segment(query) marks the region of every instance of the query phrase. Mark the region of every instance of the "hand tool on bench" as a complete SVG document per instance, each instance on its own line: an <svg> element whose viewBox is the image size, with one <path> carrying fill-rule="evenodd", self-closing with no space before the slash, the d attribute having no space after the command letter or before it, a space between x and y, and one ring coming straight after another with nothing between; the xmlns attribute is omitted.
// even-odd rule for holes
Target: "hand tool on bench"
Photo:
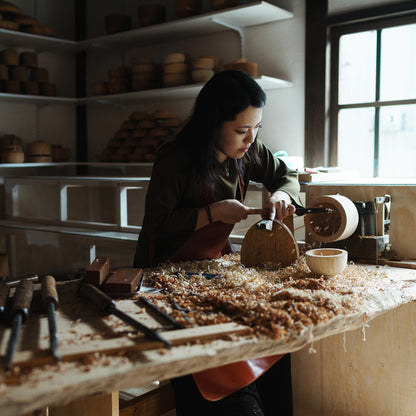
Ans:
<svg viewBox="0 0 416 416"><path fill-rule="evenodd" d="M48 318L49 333L50 345L50 350L52 355L56 361L60 361L61 359L57 352L58 348L58 336L55 315L55 310L59 308L59 303L58 294L56 288L56 282L54 277L50 275L45 275L41 277L41 290L42 306L44 311L47 312Z"/></svg>
<svg viewBox="0 0 416 416"><path fill-rule="evenodd" d="M79 294L84 297L90 299L105 315L113 314L142 333L150 339L162 342L167 346L172 346L171 342L160 335L154 330L150 328L121 311L117 309L115 302L111 298L94 286L90 284L81 284L79 288Z"/></svg>
<svg viewBox="0 0 416 416"><path fill-rule="evenodd" d="M7 347L5 361L5 370L9 370L12 364L14 353L16 349L20 330L22 322L26 320L27 318L34 290L33 282L29 280L22 280L18 285L14 295L13 304L11 309L12 329Z"/></svg>
<svg viewBox="0 0 416 416"><path fill-rule="evenodd" d="M38 278L39 279L37 274L28 274L30 275L26 275L19 277L18 277L12 280L8 279L2 280L0 278L0 281L4 281L5 282L7 286L12 287L16 286L23 280L29 280L33 282L34 283L38 282Z"/></svg>
<svg viewBox="0 0 416 416"><path fill-rule="evenodd" d="M174 326L174 328L179 329L183 329L187 327L169 315L164 311L152 302L145 297L140 295L139 300L143 303L159 316L161 317Z"/></svg>
<svg viewBox="0 0 416 416"><path fill-rule="evenodd" d="M285 267L293 263L299 256L299 249L295 238L293 234L285 224L277 220L262 220L251 227L247 232L243 240L241 250L241 263L248 267L264 265L268 263Z"/></svg>

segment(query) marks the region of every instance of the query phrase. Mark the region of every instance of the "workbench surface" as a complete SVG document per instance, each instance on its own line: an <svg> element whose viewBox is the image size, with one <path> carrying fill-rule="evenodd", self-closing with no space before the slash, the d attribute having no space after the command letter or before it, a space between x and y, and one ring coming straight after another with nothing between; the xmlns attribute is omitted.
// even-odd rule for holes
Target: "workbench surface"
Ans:
<svg viewBox="0 0 416 416"><path fill-rule="evenodd" d="M137 299L117 299L117 308L154 328L159 328L161 334L173 343L173 347L167 348L161 343L145 339L142 335L135 333L115 316L104 316L76 294L79 281L66 282L58 285L60 307L56 313L60 344L59 351L63 358L62 362L55 364L48 353L49 342L47 317L36 306L39 302L39 290L35 289L31 313L21 332L19 349L16 353L13 370L9 374L0 369L0 412L1 416L18 415L49 405L61 405L86 396L146 385L156 380L162 380L245 359L298 351L306 346L313 347L313 343L329 336L364 327L375 317L401 305L408 304L416 300L416 270L397 268L354 265L354 270L369 271L368 289L360 287L360 306L349 313L339 314L327 320L296 331L290 331L283 337L274 337L246 331L248 327L237 321L173 330L164 326L144 309ZM11 330L2 323L0 335L0 352L4 355ZM381 270L383 276L378 279L373 270Z"/></svg>

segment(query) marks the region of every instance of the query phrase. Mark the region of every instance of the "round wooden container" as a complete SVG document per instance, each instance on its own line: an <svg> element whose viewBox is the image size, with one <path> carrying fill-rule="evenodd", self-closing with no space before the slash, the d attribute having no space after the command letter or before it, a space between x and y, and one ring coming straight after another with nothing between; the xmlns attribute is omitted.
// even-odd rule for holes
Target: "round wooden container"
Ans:
<svg viewBox="0 0 416 416"><path fill-rule="evenodd" d="M27 26L24 26L24 30L25 32L33 34L42 36L44 35L44 31L42 26L36 25L31 25Z"/></svg>
<svg viewBox="0 0 416 416"><path fill-rule="evenodd" d="M163 120L176 117L175 116L175 114L169 109L157 109L159 110L155 110L152 114L152 118L155 120Z"/></svg>
<svg viewBox="0 0 416 416"><path fill-rule="evenodd" d="M181 18L183 18L196 15L201 13L202 7L202 1L200 0L175 0L174 6L174 10L176 17Z"/></svg>
<svg viewBox="0 0 416 416"><path fill-rule="evenodd" d="M26 67L22 66L13 66L9 68L9 79L12 80L22 82L26 82L28 79L28 72Z"/></svg>
<svg viewBox="0 0 416 416"><path fill-rule="evenodd" d="M58 145L53 145L52 148L52 160L55 162L65 162L69 160L70 158L70 149L68 148L63 148L62 146Z"/></svg>
<svg viewBox="0 0 416 416"><path fill-rule="evenodd" d="M39 95L39 85L37 82L33 81L29 81L27 82L23 82L21 85L21 90L23 94L32 95Z"/></svg>
<svg viewBox="0 0 416 416"><path fill-rule="evenodd" d="M19 30L19 26L16 22L12 21L4 20L0 20L0 28L10 30Z"/></svg>
<svg viewBox="0 0 416 416"><path fill-rule="evenodd" d="M38 57L36 53L26 51L28 52L21 52L19 56L19 61L20 65L29 68L34 68L38 67Z"/></svg>
<svg viewBox="0 0 416 416"><path fill-rule="evenodd" d="M173 63L169 64L165 64L164 67L164 74L186 74L188 71L188 67L187 63Z"/></svg>
<svg viewBox="0 0 416 416"><path fill-rule="evenodd" d="M52 156L50 155L28 155L27 158L26 157L28 163L51 163L52 161Z"/></svg>
<svg viewBox="0 0 416 416"><path fill-rule="evenodd" d="M239 63L234 63L232 66L233 69L238 70L245 72L252 77L257 77L258 73L258 65L257 63L249 62L243 62Z"/></svg>
<svg viewBox="0 0 416 416"><path fill-rule="evenodd" d="M213 10L218 10L226 8L229 8L237 6L241 3L240 0L210 0L210 5Z"/></svg>
<svg viewBox="0 0 416 416"><path fill-rule="evenodd" d="M48 83L49 81L49 74L47 69L45 68L41 68L37 67L39 68L32 68L31 73L31 80L34 81L41 83Z"/></svg>
<svg viewBox="0 0 416 416"><path fill-rule="evenodd" d="M147 26L162 23L166 21L166 9L164 5L160 4L143 4L138 6L138 20L140 26Z"/></svg>
<svg viewBox="0 0 416 416"><path fill-rule="evenodd" d="M0 63L10 66L15 66L19 65L19 60L17 51L13 49L5 49L7 50L2 50L0 53Z"/></svg>
<svg viewBox="0 0 416 416"><path fill-rule="evenodd" d="M136 112L132 112L129 116L129 119L138 121L141 120L145 120L150 119L150 114L146 112L142 111L134 111Z"/></svg>
<svg viewBox="0 0 416 416"><path fill-rule="evenodd" d="M52 153L51 143L44 141L35 141L26 145L26 152L28 156L31 155L51 155Z"/></svg>
<svg viewBox="0 0 416 416"><path fill-rule="evenodd" d="M306 251L305 256L306 262L310 270L314 273L318 275L322 275L330 277L336 276L344 270L347 265L348 256L348 252L346 250L335 248L319 248L317 249L313 249Z"/></svg>
<svg viewBox="0 0 416 416"><path fill-rule="evenodd" d="M217 67L218 63L218 57L216 56L207 56L205 57L201 57L195 58L192 65L193 69L200 69L213 70Z"/></svg>
<svg viewBox="0 0 416 416"><path fill-rule="evenodd" d="M334 212L315 214L306 214L304 220L307 238L320 242L332 242L345 239L351 236L355 231L358 225L359 219L358 210L352 201L344 196L340 195L325 195L317 197L307 205L312 208L317 207L331 208Z"/></svg>
<svg viewBox="0 0 416 416"><path fill-rule="evenodd" d="M24 152L22 151L13 151L7 150L9 151L3 151L1 154L1 159L2 163L23 163L25 158Z"/></svg>
<svg viewBox="0 0 416 416"><path fill-rule="evenodd" d="M92 84L92 91L94 95L103 95L108 94L108 83L106 82L97 82Z"/></svg>
<svg viewBox="0 0 416 416"><path fill-rule="evenodd" d="M208 81L215 73L216 72L212 70L202 69L194 69L192 72L192 79L193 83L204 83Z"/></svg>
<svg viewBox="0 0 416 416"><path fill-rule="evenodd" d="M7 65L3 64L0 64L0 80L8 80L9 76L9 71Z"/></svg>
<svg viewBox="0 0 416 416"><path fill-rule="evenodd" d="M189 62L190 56L189 58L189 54L185 53L175 52L176 53L171 53L165 56L164 60L164 64L167 65L167 64L180 63L184 63Z"/></svg>
<svg viewBox="0 0 416 416"><path fill-rule="evenodd" d="M11 3L6 1L1 1L0 4L0 12L5 13L19 14L20 13L20 9L18 7Z"/></svg>
<svg viewBox="0 0 416 416"><path fill-rule="evenodd" d="M39 85L39 89L40 95L45 96L56 96L57 94L57 89L55 84L45 83L43 83Z"/></svg>
<svg viewBox="0 0 416 416"><path fill-rule="evenodd" d="M111 14L105 16L105 31L107 34L111 34L124 31L132 29L131 28L131 18L129 15L121 14Z"/></svg>
<svg viewBox="0 0 416 416"><path fill-rule="evenodd" d="M163 77L163 83L165 87L172 87L176 86L185 85L187 82L187 74L164 74Z"/></svg>
<svg viewBox="0 0 416 416"><path fill-rule="evenodd" d="M2 82L2 88L5 93L15 94L19 94L21 93L20 82L12 80L5 80L0 82Z"/></svg>

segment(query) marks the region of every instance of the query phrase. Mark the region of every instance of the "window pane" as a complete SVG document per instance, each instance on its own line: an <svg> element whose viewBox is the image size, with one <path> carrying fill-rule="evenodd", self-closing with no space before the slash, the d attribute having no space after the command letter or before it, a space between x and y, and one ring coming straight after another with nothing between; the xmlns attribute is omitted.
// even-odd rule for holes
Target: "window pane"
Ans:
<svg viewBox="0 0 416 416"><path fill-rule="evenodd" d="M346 104L364 102L371 102L375 101L375 85L376 63L376 31L368 31L353 34L345 35L340 38L339 63L339 104Z"/></svg>
<svg viewBox="0 0 416 416"><path fill-rule="evenodd" d="M381 73L380 100L390 100L416 98L416 24L408 25L390 28L382 30L381 39Z"/></svg>
<svg viewBox="0 0 416 416"><path fill-rule="evenodd" d="M375 112L373 108L360 108L358 109L344 109L339 112L338 125L338 149L337 153L338 161L338 166L350 170L355 170L359 172L361 177L373 177L374 153L374 114Z"/></svg>
<svg viewBox="0 0 416 416"><path fill-rule="evenodd" d="M416 177L416 105L407 105L405 106L396 106L382 107L380 110L380 139L379 176L384 177Z"/></svg>

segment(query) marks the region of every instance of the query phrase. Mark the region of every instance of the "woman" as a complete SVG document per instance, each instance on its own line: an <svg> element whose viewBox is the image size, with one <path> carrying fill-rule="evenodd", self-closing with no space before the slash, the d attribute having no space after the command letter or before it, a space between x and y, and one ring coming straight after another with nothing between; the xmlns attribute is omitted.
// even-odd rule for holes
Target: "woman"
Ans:
<svg viewBox="0 0 416 416"><path fill-rule="evenodd" d="M233 251L228 238L234 225L251 214L262 213L263 218L282 220L296 211L293 203L298 203L299 186L296 172L289 170L283 162L273 156L272 152L256 138L262 123L262 112L266 99L265 93L255 81L244 72L230 70L218 73L206 83L197 97L191 117L174 142L162 147L154 166L146 198L145 215L135 255L135 267L150 267L169 261L174 262L192 260L213 259ZM218 415L263 415L259 397L252 382L261 372L252 377L252 360L172 380L178 416L210 414L215 411ZM245 206L243 202L250 180L262 183L271 194L261 210ZM242 385L232 386L216 384L217 380L228 380L229 372L241 374ZM254 367L266 369L275 363L281 356L274 356L266 363Z"/></svg>

